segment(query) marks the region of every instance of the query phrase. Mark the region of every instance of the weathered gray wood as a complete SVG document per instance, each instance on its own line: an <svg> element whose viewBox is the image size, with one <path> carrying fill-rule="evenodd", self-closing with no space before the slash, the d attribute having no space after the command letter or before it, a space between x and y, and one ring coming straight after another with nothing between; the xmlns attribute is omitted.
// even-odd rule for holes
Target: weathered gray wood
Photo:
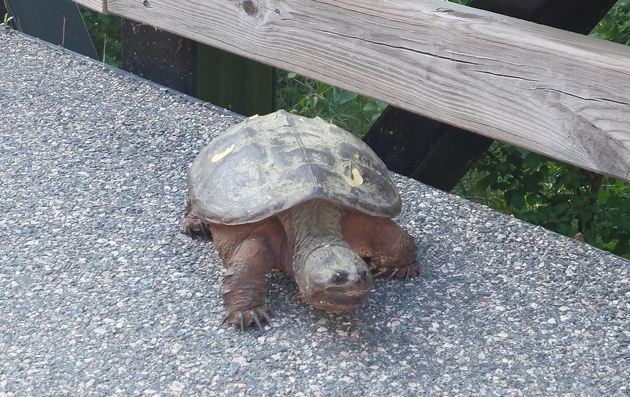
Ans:
<svg viewBox="0 0 630 397"><path fill-rule="evenodd" d="M358 1L354 0L206 0L202 2L191 0L172 1L160 0L107 0L107 10L271 65L290 70L495 139L501 140L598 172L630 181L630 48L571 33L437 0Z"/></svg>
<svg viewBox="0 0 630 397"><path fill-rule="evenodd" d="M99 12L106 13L106 0L72 0L75 2L89 8Z"/></svg>
<svg viewBox="0 0 630 397"><path fill-rule="evenodd" d="M443 190L450 191L488 149L494 140L450 125L432 120L427 117L389 105L363 138L391 170L413 178ZM467 6L501 14L577 33L588 34L618 0L531 0L525 1L503 0L469 0Z"/></svg>

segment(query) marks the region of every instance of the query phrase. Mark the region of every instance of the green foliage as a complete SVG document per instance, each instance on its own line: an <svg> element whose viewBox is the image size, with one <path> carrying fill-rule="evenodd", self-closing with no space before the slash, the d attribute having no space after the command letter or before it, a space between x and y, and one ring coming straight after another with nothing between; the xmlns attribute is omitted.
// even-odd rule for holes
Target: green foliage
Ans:
<svg viewBox="0 0 630 397"><path fill-rule="evenodd" d="M278 71L278 88L277 107L294 113L312 117L318 116L330 121L360 137L364 135L386 106L384 103L363 97L349 91L318 82L289 72Z"/></svg>
<svg viewBox="0 0 630 397"><path fill-rule="evenodd" d="M606 177L555 161L525 150L500 143L495 143L484 157L477 162L472 170L459 184L455 192L516 217L568 236L581 235L586 242L621 256L630 257L630 185L621 181Z"/></svg>
<svg viewBox="0 0 630 397"><path fill-rule="evenodd" d="M630 45L630 0L620 0L598 24L591 34L596 37L622 44Z"/></svg>
<svg viewBox="0 0 630 397"><path fill-rule="evenodd" d="M101 60L115 67L121 67L121 53L122 49L121 42L121 21L120 17L109 15L104 15L86 8L80 7L84 22L86 26Z"/></svg>

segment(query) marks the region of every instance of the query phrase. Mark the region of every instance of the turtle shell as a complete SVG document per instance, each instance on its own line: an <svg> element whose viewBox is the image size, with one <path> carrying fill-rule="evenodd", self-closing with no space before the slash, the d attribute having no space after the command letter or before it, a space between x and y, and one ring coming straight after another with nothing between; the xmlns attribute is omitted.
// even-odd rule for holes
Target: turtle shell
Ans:
<svg viewBox="0 0 630 397"><path fill-rule="evenodd" d="M200 219L208 222L232 225L250 223L262 220L310 199L325 199L367 214L382 217L393 217L400 213L401 203L397 189L385 165L365 143L348 132L317 117L313 119L289 114L282 110L268 115L250 118L241 123L231 127L205 147L195 159L188 175L188 188L193 207Z"/></svg>

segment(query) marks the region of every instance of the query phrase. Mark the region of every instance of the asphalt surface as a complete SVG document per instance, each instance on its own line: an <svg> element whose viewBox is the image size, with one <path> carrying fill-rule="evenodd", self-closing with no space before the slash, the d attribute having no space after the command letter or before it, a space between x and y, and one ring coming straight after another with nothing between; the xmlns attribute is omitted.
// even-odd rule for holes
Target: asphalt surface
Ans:
<svg viewBox="0 0 630 397"><path fill-rule="evenodd" d="M177 395L405 396L412 395L630 395L630 262L410 180L396 176L405 206L398 220L417 240L423 275L411 282L377 280L367 305L344 314L327 313L305 305L291 279L279 273L269 276L267 300L278 312L274 328L242 332L221 324L222 313L220 293L222 268L211 242L186 237L177 231L184 209L186 172L193 158L207 142L240 117L129 77L94 62L7 31L0 32L0 213L0 396Z"/></svg>

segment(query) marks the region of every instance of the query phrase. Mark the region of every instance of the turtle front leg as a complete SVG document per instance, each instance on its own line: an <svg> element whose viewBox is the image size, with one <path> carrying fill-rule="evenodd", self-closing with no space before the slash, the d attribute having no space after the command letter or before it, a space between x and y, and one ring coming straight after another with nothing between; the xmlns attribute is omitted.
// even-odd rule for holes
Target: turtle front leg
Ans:
<svg viewBox="0 0 630 397"><path fill-rule="evenodd" d="M211 229L215 244L226 269L224 276L222 293L226 314L224 321L243 330L254 323L262 331L265 322L271 326L273 325L270 317L275 315L274 310L265 303L266 287L266 274L278 266L275 244L278 244L278 237L268 236L269 227L258 228L251 225L228 226L211 224Z"/></svg>
<svg viewBox="0 0 630 397"><path fill-rule="evenodd" d="M384 276L389 279L395 276L407 279L418 275L419 267L415 257L417 248L414 239L404 229L388 218L380 218L358 213L348 213L342 221L342 231L344 238L357 254L365 259L374 277Z"/></svg>
<svg viewBox="0 0 630 397"><path fill-rule="evenodd" d="M258 272L252 271L253 263L246 261L232 261L227 266L223 281L223 288L222 292L226 314L223 321L238 327L242 330L254 323L262 332L263 328L263 322L273 326L270 316L275 316L275 311L265 303L266 285L266 281L265 274L258 274Z"/></svg>

